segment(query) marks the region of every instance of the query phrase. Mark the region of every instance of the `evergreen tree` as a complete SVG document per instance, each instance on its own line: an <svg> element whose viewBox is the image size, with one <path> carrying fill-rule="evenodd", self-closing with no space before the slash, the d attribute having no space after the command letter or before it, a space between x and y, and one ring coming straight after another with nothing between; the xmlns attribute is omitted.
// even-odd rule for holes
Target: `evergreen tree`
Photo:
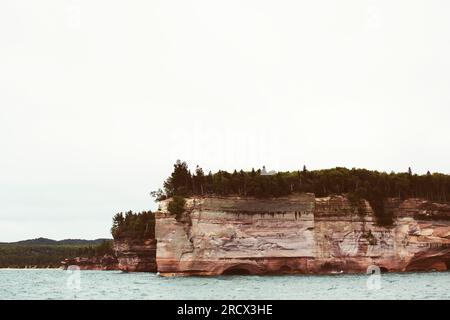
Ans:
<svg viewBox="0 0 450 320"><path fill-rule="evenodd" d="M203 195L204 193L204 187L206 179L203 171L202 168L197 165L196 168L195 175L193 176L194 186L194 193Z"/></svg>
<svg viewBox="0 0 450 320"><path fill-rule="evenodd" d="M178 159L174 165L174 169L171 175L164 183L164 188L167 196L171 197L175 195L184 196L189 196L192 192L192 177L188 168L186 162L182 162Z"/></svg>

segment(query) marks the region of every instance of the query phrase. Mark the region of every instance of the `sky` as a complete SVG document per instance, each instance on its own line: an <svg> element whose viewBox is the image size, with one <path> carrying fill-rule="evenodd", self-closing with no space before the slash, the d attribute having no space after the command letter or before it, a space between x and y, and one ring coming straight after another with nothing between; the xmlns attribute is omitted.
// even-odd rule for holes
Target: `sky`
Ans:
<svg viewBox="0 0 450 320"><path fill-rule="evenodd" d="M450 1L399 1L350 0L344 1L186 0L121 1L77 0L1 0L0 9L0 242L42 237L57 239L110 237L111 219L115 212L153 210L157 207L149 193L161 187L177 159L185 160L193 169L198 164L206 171L260 168L265 165L268 170L297 170L305 165L310 169L344 166L391 171L406 171L409 166L417 173L434 172L450 173L450 18Z"/></svg>

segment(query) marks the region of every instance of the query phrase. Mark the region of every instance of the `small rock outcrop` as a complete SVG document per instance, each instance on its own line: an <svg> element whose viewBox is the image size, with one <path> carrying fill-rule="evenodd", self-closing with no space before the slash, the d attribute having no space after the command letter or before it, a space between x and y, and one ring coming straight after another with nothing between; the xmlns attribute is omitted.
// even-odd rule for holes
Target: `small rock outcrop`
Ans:
<svg viewBox="0 0 450 320"><path fill-rule="evenodd" d="M72 265L78 266L82 270L120 270L126 272L157 272L156 261L156 239L142 239L120 238L114 240L113 245L114 255L105 255L101 257L96 256L88 258L80 257L65 259L62 263L62 268L65 269Z"/></svg>
<svg viewBox="0 0 450 320"><path fill-rule="evenodd" d="M156 239L145 239L141 240L139 239L121 238L119 239L115 239L113 246L118 262L118 269L127 272L157 272L156 261Z"/></svg>
<svg viewBox="0 0 450 320"><path fill-rule="evenodd" d="M71 266L77 266L81 270L119 270L119 265L118 261L114 256L110 255L105 255L101 257L92 257L88 258L84 257L68 258L61 262L63 269L67 270Z"/></svg>

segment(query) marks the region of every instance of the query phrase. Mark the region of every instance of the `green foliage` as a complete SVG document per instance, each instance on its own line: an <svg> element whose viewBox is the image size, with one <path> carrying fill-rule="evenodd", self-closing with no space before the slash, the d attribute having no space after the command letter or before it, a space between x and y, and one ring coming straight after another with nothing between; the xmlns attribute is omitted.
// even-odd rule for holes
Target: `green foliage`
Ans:
<svg viewBox="0 0 450 320"><path fill-rule="evenodd" d="M116 239L125 238L139 239L143 239L154 238L155 226L155 219L154 214L150 211L146 211L139 213L134 213L131 211L129 211L125 213L125 215L121 212L116 214L113 218L113 225L111 229L111 232L115 240Z"/></svg>
<svg viewBox="0 0 450 320"><path fill-rule="evenodd" d="M168 204L168 211L173 214L176 215L177 219L179 218L184 211L185 204L186 202L184 198L179 196L174 196L170 202Z"/></svg>
<svg viewBox="0 0 450 320"><path fill-rule="evenodd" d="M113 246L113 241L103 241L103 242L95 247L94 248L94 256L103 256L106 254L112 254L114 253Z"/></svg>
<svg viewBox="0 0 450 320"><path fill-rule="evenodd" d="M194 194L199 194L203 195L204 193L204 188L206 180L206 178L202 169L197 164L195 175L192 176L193 187L193 190L192 190Z"/></svg>
<svg viewBox="0 0 450 320"><path fill-rule="evenodd" d="M178 160L174 167L174 171L164 184L166 197L180 196L184 197L192 195L227 195L250 196L265 198L270 197L277 197L295 193L311 192L320 197L335 194L348 194L351 202L358 208L362 199L368 200L374 210L380 224L387 225L392 224L392 212L386 211L384 203L388 197L397 197L403 199L409 197L419 197L433 201L444 202L450 201L450 176L438 173L422 175L413 174L411 167L404 173L390 173L374 171L363 169L350 169L339 167L331 169L310 171L305 166L300 170L289 172L279 172L273 175L262 175L260 170L253 169L248 172L235 170L231 173L220 170L214 174L210 172L205 176L202 169L198 165L195 172L192 176L186 163Z"/></svg>
<svg viewBox="0 0 450 320"><path fill-rule="evenodd" d="M193 188L192 177L187 165L186 162L182 162L178 160L174 165L174 169L170 177L165 181L164 186L165 192L167 197L171 197L175 195L182 196L188 196L192 194Z"/></svg>
<svg viewBox="0 0 450 320"><path fill-rule="evenodd" d="M158 191L153 191L151 192L151 196L155 198L156 201L161 201L166 199L167 198L164 192L160 189L156 190Z"/></svg>
<svg viewBox="0 0 450 320"><path fill-rule="evenodd" d="M44 268L49 267L56 268L61 266L61 261L67 258L84 257L102 256L106 254L113 254L112 245L112 240L106 240L101 243L96 245L65 244L61 244L55 241L53 244L37 244L30 241L25 244L21 243L6 243L0 244L0 268L18 268L33 267Z"/></svg>
<svg viewBox="0 0 450 320"><path fill-rule="evenodd" d="M76 257L86 257L103 256L106 254L110 255L114 255L113 245L113 241L111 240L106 240L101 243L94 246L90 245L89 246L81 247L78 248L76 253Z"/></svg>

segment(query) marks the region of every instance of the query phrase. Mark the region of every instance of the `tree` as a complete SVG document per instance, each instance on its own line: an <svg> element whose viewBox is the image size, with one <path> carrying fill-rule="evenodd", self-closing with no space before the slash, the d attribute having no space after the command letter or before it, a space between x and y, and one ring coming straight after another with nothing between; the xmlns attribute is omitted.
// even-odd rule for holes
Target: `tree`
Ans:
<svg viewBox="0 0 450 320"><path fill-rule="evenodd" d="M156 201L161 201L166 199L167 198L166 194L161 190L163 189L158 189L157 191L153 191L150 193L152 197L154 197Z"/></svg>
<svg viewBox="0 0 450 320"><path fill-rule="evenodd" d="M192 192L192 177L188 169L186 162L182 162L178 159L174 165L174 169L170 177L164 182L164 186L165 192L167 197L171 197L175 195L184 196L189 196Z"/></svg>
<svg viewBox="0 0 450 320"><path fill-rule="evenodd" d="M184 198L179 196L174 196L170 202L169 203L167 208L170 213L176 215L176 219L178 220L184 211L185 204L186 202Z"/></svg>
<svg viewBox="0 0 450 320"><path fill-rule="evenodd" d="M133 213L132 211L128 211L124 218L123 213L119 213L114 216L113 221L113 225L111 229L112 234L114 239L125 238L137 239L150 238L154 238L155 219L154 214L150 211L146 211L138 213Z"/></svg>
<svg viewBox="0 0 450 320"><path fill-rule="evenodd" d="M194 193L199 193L202 195L204 194L205 176L203 171L202 168L197 165L196 168L195 174L193 178L194 185L193 190L194 188Z"/></svg>
<svg viewBox="0 0 450 320"><path fill-rule="evenodd" d="M114 238L118 237L122 230L120 229L123 227L125 219L124 218L123 213L117 213L113 218L113 224L111 230L111 232Z"/></svg>
<svg viewBox="0 0 450 320"><path fill-rule="evenodd" d="M95 247L93 249L93 254L96 256L103 256L107 254L113 254L113 245L112 241L106 240L104 241Z"/></svg>

